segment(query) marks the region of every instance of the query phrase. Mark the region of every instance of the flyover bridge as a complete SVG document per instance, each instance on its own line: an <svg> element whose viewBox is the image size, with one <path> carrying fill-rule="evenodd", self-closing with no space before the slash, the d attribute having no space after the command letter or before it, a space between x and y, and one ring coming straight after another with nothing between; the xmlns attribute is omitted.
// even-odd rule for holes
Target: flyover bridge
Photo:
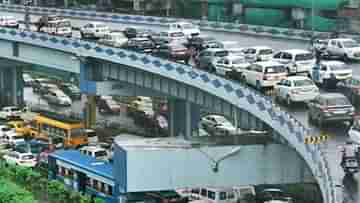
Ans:
<svg viewBox="0 0 360 203"><path fill-rule="evenodd" d="M262 129L270 131L272 136L280 143L294 149L302 158L320 187L322 194L325 203L336 203L334 182L330 174L330 169L327 162L320 149L315 145L304 145L304 138L309 135L309 131L287 113L278 108L268 99L246 87L188 66L171 62L143 54L98 45L94 43L73 39L69 39L32 32L0 28L0 52L3 59L16 63L36 64L63 71L75 72L80 74L82 92L92 95L101 93L106 84L114 92L114 84L126 84L146 89L155 93L173 98L174 104L173 114L170 118L171 135L183 134L190 137L192 128L192 113L196 111L196 105L207 107L215 111L236 119L238 126L251 129ZM3 64L0 69L3 76L10 70L14 72L12 80L18 80L19 66L7 67ZM18 95L15 88L9 88L11 95ZM174 118L183 117L184 122L174 122ZM12 100L19 103L19 98ZM13 85L1 83L3 85ZM21 82L16 85L21 86Z"/></svg>

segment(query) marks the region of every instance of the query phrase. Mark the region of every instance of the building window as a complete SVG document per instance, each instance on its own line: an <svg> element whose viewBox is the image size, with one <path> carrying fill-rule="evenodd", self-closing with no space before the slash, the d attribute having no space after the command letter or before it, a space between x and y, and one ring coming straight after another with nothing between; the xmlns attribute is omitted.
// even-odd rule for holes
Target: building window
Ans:
<svg viewBox="0 0 360 203"><path fill-rule="evenodd" d="M113 187L110 185L107 186L108 190L107 194L111 196L113 195L112 190L113 192Z"/></svg>

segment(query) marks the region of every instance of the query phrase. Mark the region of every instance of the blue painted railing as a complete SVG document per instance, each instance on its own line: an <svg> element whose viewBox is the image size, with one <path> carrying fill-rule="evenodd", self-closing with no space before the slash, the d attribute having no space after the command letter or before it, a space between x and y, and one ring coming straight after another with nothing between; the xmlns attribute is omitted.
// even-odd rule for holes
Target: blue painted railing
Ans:
<svg viewBox="0 0 360 203"><path fill-rule="evenodd" d="M92 57L125 65L162 76L174 80L210 93L236 106L241 109L245 109L252 114L256 116L274 128L275 132L279 134L284 142L294 147L297 152L303 157L311 170L320 187L325 203L337 203L336 199L334 182L330 174L330 170L326 159L317 145L308 145L304 144L304 138L311 134L304 126L289 114L274 105L272 101L247 87L197 69L181 64L171 62L147 55L110 47L102 46L95 43L73 39L69 39L40 33L23 31L12 29L0 28L0 39L4 40L13 41L29 44L33 46L39 46L59 50L79 56Z"/></svg>

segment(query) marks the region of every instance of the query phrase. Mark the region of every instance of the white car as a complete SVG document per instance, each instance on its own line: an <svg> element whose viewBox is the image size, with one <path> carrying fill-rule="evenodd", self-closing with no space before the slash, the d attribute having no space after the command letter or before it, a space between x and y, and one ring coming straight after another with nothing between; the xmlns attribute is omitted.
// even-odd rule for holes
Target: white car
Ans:
<svg viewBox="0 0 360 203"><path fill-rule="evenodd" d="M271 47L265 46L255 46L253 47L246 48L243 50L243 54L244 52L246 58L252 61L266 61L271 60L274 53L274 51Z"/></svg>
<svg viewBox="0 0 360 203"><path fill-rule="evenodd" d="M98 146L85 146L79 149L79 151L83 154L93 157L100 160L107 160L109 157L109 155L106 149L104 149Z"/></svg>
<svg viewBox="0 0 360 203"><path fill-rule="evenodd" d="M12 151L7 154L3 156L4 159L7 164L16 165L18 165L24 167L35 167L37 163L36 158L32 153L22 153L14 151Z"/></svg>
<svg viewBox="0 0 360 203"><path fill-rule="evenodd" d="M287 70L289 74L304 73L308 73L315 64L316 60L313 54L313 53L310 52L306 50L296 49L288 49L290 50L286 50L278 52L273 56L273 60L283 64L285 65Z"/></svg>
<svg viewBox="0 0 360 203"><path fill-rule="evenodd" d="M229 52L229 55L236 56L245 56L244 52L244 48L230 48L226 50Z"/></svg>
<svg viewBox="0 0 360 203"><path fill-rule="evenodd" d="M344 63L340 61L321 61L319 65L315 65L310 72L310 76L315 83L317 83L321 84L325 86L334 85L339 81L350 79L352 76L352 71L351 67ZM336 83L334 84L331 83Z"/></svg>
<svg viewBox="0 0 360 203"><path fill-rule="evenodd" d="M72 102L71 98L62 91L58 89L49 89L47 93L48 94L43 95L44 99L45 99L49 102L47 103L58 105L67 106L71 106Z"/></svg>
<svg viewBox="0 0 360 203"><path fill-rule="evenodd" d="M24 84L26 86L31 86L33 84L34 80L34 79L31 75L27 73L23 73L22 75Z"/></svg>
<svg viewBox="0 0 360 203"><path fill-rule="evenodd" d="M246 61L245 57L243 56L234 56L230 55L222 58L216 59L212 62L212 65L215 69L215 73L224 76L234 76L238 75L240 76L244 69L250 65L250 63Z"/></svg>
<svg viewBox="0 0 360 203"><path fill-rule="evenodd" d="M103 44L109 46L120 48L121 47L127 43L128 39L122 32L110 32L112 33L105 34L103 38L99 39L98 43Z"/></svg>
<svg viewBox="0 0 360 203"><path fill-rule="evenodd" d="M208 115L203 117L202 116L200 123L203 128L209 132L211 132L215 134L216 135L235 135L237 132L237 130L235 126L228 120L223 116L219 115Z"/></svg>
<svg viewBox="0 0 360 203"><path fill-rule="evenodd" d="M85 25L80 29L81 37L84 38L101 38L110 33L110 29L106 24L99 22L92 22Z"/></svg>
<svg viewBox="0 0 360 203"><path fill-rule="evenodd" d="M264 88L271 88L273 87L279 82L287 77L287 74L286 69L284 65L277 62L269 61L265 61L263 62L257 62L252 64L245 69L243 70L241 78L243 82L244 82L255 87L259 90L263 89Z"/></svg>
<svg viewBox="0 0 360 203"><path fill-rule="evenodd" d="M338 56L342 57L346 60L351 59L359 60L360 58L360 46L355 40L347 38L338 38L334 39L330 39L327 46L326 51L330 56Z"/></svg>
<svg viewBox="0 0 360 203"><path fill-rule="evenodd" d="M24 137L16 133L9 133L5 135L3 139L4 142L12 145L17 145L17 144L25 142L25 141Z"/></svg>
<svg viewBox="0 0 360 203"><path fill-rule="evenodd" d="M170 43L178 43L183 44L187 42L187 39L185 35L181 30L175 29L171 29L169 30L163 31L159 33L155 34L152 35L152 39L156 41Z"/></svg>
<svg viewBox="0 0 360 203"><path fill-rule="evenodd" d="M187 22L176 22L174 23L170 23L169 25L169 29L172 30L180 30L185 36L190 37L200 35L200 31L198 27L198 26L195 25L191 23Z"/></svg>
<svg viewBox="0 0 360 203"><path fill-rule="evenodd" d="M15 28L19 28L19 23L17 19L15 17L11 16L1 16L0 19L0 26L4 27Z"/></svg>
<svg viewBox="0 0 360 203"><path fill-rule="evenodd" d="M16 118L20 118L22 112L21 109L15 106L6 106L8 107L3 107L0 112L0 119L11 120L9 119Z"/></svg>
<svg viewBox="0 0 360 203"><path fill-rule="evenodd" d="M3 139L6 135L10 133L10 134L13 133L17 133L14 131L16 130L11 128L7 125L0 125L0 139Z"/></svg>
<svg viewBox="0 0 360 203"><path fill-rule="evenodd" d="M360 119L356 119L358 120L354 120L354 122L352 126L348 132L348 133L350 140L358 145L360 145Z"/></svg>
<svg viewBox="0 0 360 203"><path fill-rule="evenodd" d="M277 100L286 101L286 105L290 105L294 102L304 102L312 100L317 96L319 95L319 90L312 80L307 77L303 76L291 76L279 82L275 87L275 96Z"/></svg>

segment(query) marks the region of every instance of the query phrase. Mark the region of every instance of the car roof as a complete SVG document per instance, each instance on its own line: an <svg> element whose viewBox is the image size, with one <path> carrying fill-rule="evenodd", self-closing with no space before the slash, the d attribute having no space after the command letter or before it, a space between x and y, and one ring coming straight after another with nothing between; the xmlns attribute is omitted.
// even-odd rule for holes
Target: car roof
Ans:
<svg viewBox="0 0 360 203"><path fill-rule="evenodd" d="M85 146L79 149L82 150L94 152L101 151L105 151L107 150L99 146Z"/></svg>
<svg viewBox="0 0 360 203"><path fill-rule="evenodd" d="M245 56L239 55L229 55L224 57L222 57L230 60L239 59L245 59Z"/></svg>
<svg viewBox="0 0 360 203"><path fill-rule="evenodd" d="M143 37L137 37L135 38L130 39L132 40L151 40L149 38Z"/></svg>
<svg viewBox="0 0 360 203"><path fill-rule="evenodd" d="M215 52L222 51L228 51L226 49L220 48L208 48L203 51Z"/></svg>
<svg viewBox="0 0 360 203"><path fill-rule="evenodd" d="M278 62L274 61L262 61L258 62L253 63L261 66L266 66L264 67L269 66L284 66L284 65Z"/></svg>
<svg viewBox="0 0 360 203"><path fill-rule="evenodd" d="M90 22L89 24L100 25L98 24L102 25L105 25L105 23L101 22Z"/></svg>
<svg viewBox="0 0 360 203"><path fill-rule="evenodd" d="M325 99L340 98L346 98L343 94L339 93L324 93L320 94L320 97Z"/></svg>
<svg viewBox="0 0 360 203"><path fill-rule="evenodd" d="M211 114L206 116L207 117L211 117L216 119L219 118L225 118L225 117L221 115Z"/></svg>
<svg viewBox="0 0 360 203"><path fill-rule="evenodd" d="M293 54L298 54L311 53L311 52L306 50L300 49L287 49L289 50L284 50L281 52L287 52Z"/></svg>
<svg viewBox="0 0 360 203"><path fill-rule="evenodd" d="M347 65L345 63L341 61L331 60L329 61L321 61L321 64L326 65Z"/></svg>
<svg viewBox="0 0 360 203"><path fill-rule="evenodd" d="M173 24L178 24L182 25L187 24L193 24L191 22L179 21L180 22L176 22Z"/></svg>
<svg viewBox="0 0 360 203"><path fill-rule="evenodd" d="M280 189L274 188L266 188L268 189L264 189L263 192L284 192Z"/></svg>
<svg viewBox="0 0 360 203"><path fill-rule="evenodd" d="M342 41L356 41L350 38L336 38L331 40Z"/></svg>
<svg viewBox="0 0 360 203"><path fill-rule="evenodd" d="M253 46L249 48L260 49L273 49L271 47L267 46Z"/></svg>
<svg viewBox="0 0 360 203"><path fill-rule="evenodd" d="M292 81L299 80L311 80L311 79L305 76L288 76L287 79Z"/></svg>

